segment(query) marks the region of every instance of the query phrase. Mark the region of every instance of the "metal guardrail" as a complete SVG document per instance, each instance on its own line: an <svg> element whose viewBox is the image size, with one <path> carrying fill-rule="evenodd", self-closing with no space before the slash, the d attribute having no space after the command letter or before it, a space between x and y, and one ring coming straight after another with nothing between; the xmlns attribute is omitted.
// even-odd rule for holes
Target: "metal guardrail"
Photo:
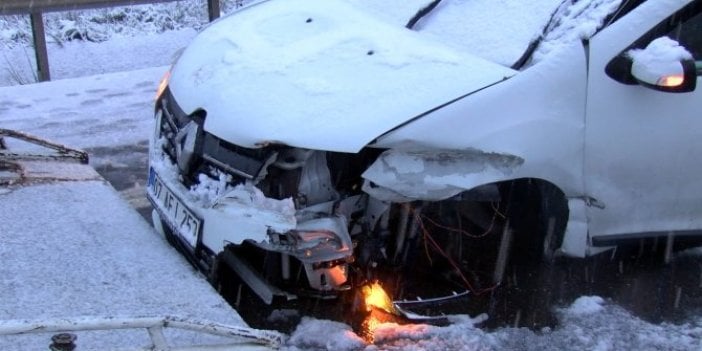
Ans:
<svg viewBox="0 0 702 351"><path fill-rule="evenodd" d="M50 80L50 73L43 17L43 13L57 11L67 11L94 8L111 7L166 2L181 1L179 0L1 0L0 5L0 15L18 15L29 14L32 28L34 46L35 50L37 66L37 76L40 81L46 81ZM208 13L210 21L217 19L220 13L220 0L207 0Z"/></svg>
<svg viewBox="0 0 702 351"><path fill-rule="evenodd" d="M117 330L130 329L144 329L148 332L152 345L146 348L137 348L133 350L171 351L216 350L269 349L279 349L285 341L285 335L275 331L261 330L246 327L230 326L217 323L185 319L171 316L166 317L122 318L101 318L93 317L36 321L26 321L18 320L0 321L0 336L19 335L56 332L61 333L54 336L51 340L56 344L57 339L63 339L71 344L77 339L72 333L73 338L66 338L68 332ZM213 344L200 344L184 346L173 346L169 344L163 332L164 328L171 328L226 338L228 342ZM71 349L76 345L70 345L65 349Z"/></svg>
<svg viewBox="0 0 702 351"><path fill-rule="evenodd" d="M174 0L3 0L0 4L0 14L6 15L17 14L24 14L36 12L67 11L93 8L121 6L176 1Z"/></svg>
<svg viewBox="0 0 702 351"><path fill-rule="evenodd" d="M63 158L69 158L74 159L84 164L88 164L89 160L88 154L84 151L70 148L64 145L59 144L31 135L18 131L0 128L0 161L10 161L18 159L33 160L41 160ZM5 149L5 138L10 139L10 138L37 145L55 152L51 154L31 153L15 153ZM2 183L0 178L0 185Z"/></svg>

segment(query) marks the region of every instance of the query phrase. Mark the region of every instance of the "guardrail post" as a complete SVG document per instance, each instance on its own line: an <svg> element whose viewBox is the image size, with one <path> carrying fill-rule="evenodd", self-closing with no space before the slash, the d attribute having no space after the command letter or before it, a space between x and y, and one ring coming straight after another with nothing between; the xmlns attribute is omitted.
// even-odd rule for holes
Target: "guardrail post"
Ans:
<svg viewBox="0 0 702 351"><path fill-rule="evenodd" d="M220 17L220 0L208 0L208 11L209 17L210 23Z"/></svg>
<svg viewBox="0 0 702 351"><path fill-rule="evenodd" d="M30 12L30 18L32 29L36 59L37 69L37 78L41 81L50 81L50 76L49 65L44 26L42 12Z"/></svg>

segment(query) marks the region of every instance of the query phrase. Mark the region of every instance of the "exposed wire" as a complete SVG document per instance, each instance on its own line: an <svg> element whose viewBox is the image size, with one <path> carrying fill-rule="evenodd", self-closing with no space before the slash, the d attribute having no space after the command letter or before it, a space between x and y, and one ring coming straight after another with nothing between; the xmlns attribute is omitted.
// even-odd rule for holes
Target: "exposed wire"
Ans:
<svg viewBox="0 0 702 351"><path fill-rule="evenodd" d="M501 212L500 212L499 208L495 205L496 203L496 202L491 202L491 207L493 211L503 219L505 219L507 218L506 215Z"/></svg>
<svg viewBox="0 0 702 351"><path fill-rule="evenodd" d="M465 285L473 294L480 295L493 290L500 284L496 283L493 285L483 289L478 290L474 288L468 279L467 279L458 265L440 246L433 238L427 229L426 229L422 220L422 216L415 214L414 217L417 222L419 227L422 231L422 233L425 239L425 250L427 250L427 255L429 255L427 243L431 243L435 250L448 261ZM431 261L429 256L428 257Z"/></svg>
<svg viewBox="0 0 702 351"><path fill-rule="evenodd" d="M431 224L436 227L450 232L459 233L468 237L475 238L481 238L486 236L491 233L494 228L496 221L498 216L506 220L506 216L500 212L494 205L492 202L491 207L493 210L493 215L489 227L481 234L473 234L465 230L458 228L454 228L443 225L439 223L424 215L419 215L422 217L421 220L425 220Z"/></svg>
<svg viewBox="0 0 702 351"><path fill-rule="evenodd" d="M428 242L425 238L424 243L424 247L426 256L429 261L430 266L433 266L433 260L429 251L428 244ZM422 231L423 236L425 237L429 235L422 222L421 218L416 219L418 220L420 224L419 224Z"/></svg>

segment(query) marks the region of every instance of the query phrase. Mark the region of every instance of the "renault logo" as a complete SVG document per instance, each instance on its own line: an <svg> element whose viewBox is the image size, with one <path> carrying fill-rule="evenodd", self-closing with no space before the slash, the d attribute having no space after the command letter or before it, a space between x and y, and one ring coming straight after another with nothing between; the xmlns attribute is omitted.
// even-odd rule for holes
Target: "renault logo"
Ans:
<svg viewBox="0 0 702 351"><path fill-rule="evenodd" d="M185 174L189 172L195 153L199 131L199 125L193 121L189 121L184 127L179 130L174 139L176 148L176 158L179 169Z"/></svg>

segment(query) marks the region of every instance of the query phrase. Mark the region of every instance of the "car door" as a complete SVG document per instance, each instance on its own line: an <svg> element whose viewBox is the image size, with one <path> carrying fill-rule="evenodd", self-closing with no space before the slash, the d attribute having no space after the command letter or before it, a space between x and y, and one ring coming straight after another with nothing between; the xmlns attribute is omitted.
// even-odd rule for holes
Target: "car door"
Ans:
<svg viewBox="0 0 702 351"><path fill-rule="evenodd" d="M644 3L594 36L586 46L589 56L588 92L586 114L584 185L588 214L590 239L595 246L611 244L613 239L647 237L671 233L696 235L702 226L702 82L699 71L702 58L702 0L680 1L667 1L651 0ZM687 83L697 83L692 92L663 92L637 83L631 74L631 60L626 53L631 49L644 48L652 41L665 36L678 40L693 56L697 65Z"/></svg>

